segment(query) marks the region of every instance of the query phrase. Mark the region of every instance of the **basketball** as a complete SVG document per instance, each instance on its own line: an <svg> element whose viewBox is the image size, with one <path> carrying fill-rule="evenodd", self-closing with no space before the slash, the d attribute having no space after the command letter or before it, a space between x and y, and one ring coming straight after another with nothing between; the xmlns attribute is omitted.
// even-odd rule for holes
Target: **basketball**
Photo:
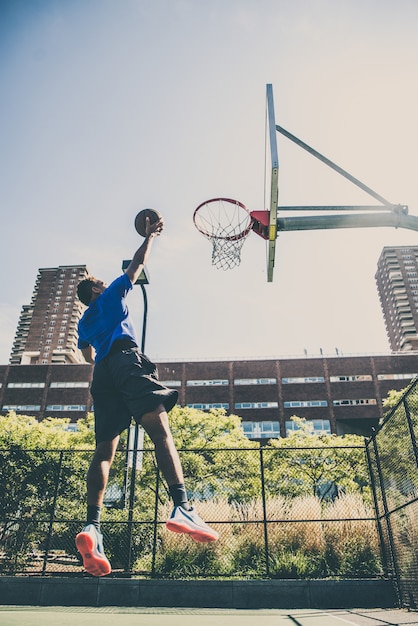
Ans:
<svg viewBox="0 0 418 626"><path fill-rule="evenodd" d="M162 216L158 211L150 208L142 209L136 216L135 221L135 229L142 237L146 237L146 219L148 216L150 224L152 224L160 220Z"/></svg>

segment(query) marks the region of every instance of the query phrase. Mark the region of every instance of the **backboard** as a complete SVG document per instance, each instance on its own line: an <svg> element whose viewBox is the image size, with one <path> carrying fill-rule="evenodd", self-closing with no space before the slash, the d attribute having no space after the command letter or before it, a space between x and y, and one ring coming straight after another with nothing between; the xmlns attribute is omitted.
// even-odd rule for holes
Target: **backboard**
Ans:
<svg viewBox="0 0 418 626"><path fill-rule="evenodd" d="M265 174L264 205L269 214L269 222L267 248L267 281L272 283L275 260L275 255L277 231L278 188L279 164L278 158L277 139L273 94L273 89L271 84L267 84L266 89L265 156Z"/></svg>

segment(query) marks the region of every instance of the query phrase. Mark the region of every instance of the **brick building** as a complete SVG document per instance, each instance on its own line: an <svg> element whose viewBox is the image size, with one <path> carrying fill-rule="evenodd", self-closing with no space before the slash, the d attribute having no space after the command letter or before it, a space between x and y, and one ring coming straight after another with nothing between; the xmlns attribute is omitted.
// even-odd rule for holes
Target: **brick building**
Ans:
<svg viewBox="0 0 418 626"><path fill-rule="evenodd" d="M36 365L78 363L85 363L84 359L77 347L77 324L85 308L78 300L76 293L76 285L88 274L85 264L77 266L60 266L56 268L40 268L38 274L33 293L31 303L23 306L18 324L10 358L10 363L14 365Z"/></svg>
<svg viewBox="0 0 418 626"><path fill-rule="evenodd" d="M337 356L333 357L179 362L158 363L160 380L179 391L179 404L206 410L220 407L242 418L244 431L249 438L258 439L285 436L295 425L289 420L294 414L310 420L313 432L352 433L368 435L383 415L383 401L390 389L403 389L418 374L417 353L409 352L393 355L371 356ZM28 365L0 366L0 407L3 415L10 410L33 415L41 419L47 416L68 417L74 422L93 408L89 388L93 368L90 364L76 365L62 365L50 364L35 367Z"/></svg>

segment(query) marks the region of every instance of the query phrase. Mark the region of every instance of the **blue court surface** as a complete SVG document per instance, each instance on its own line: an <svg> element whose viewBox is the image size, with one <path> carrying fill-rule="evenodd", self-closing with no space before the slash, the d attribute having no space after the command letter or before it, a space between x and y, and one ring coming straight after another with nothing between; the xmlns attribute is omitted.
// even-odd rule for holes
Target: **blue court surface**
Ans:
<svg viewBox="0 0 418 626"><path fill-rule="evenodd" d="M270 609L250 610L220 609L190 609L111 607L92 608L88 607L58 607L0 606L0 626L135 626L271 626L343 626L348 624L354 626L385 626L418 625L418 613L396 610L363 609L353 610L315 610L311 609L299 610Z"/></svg>

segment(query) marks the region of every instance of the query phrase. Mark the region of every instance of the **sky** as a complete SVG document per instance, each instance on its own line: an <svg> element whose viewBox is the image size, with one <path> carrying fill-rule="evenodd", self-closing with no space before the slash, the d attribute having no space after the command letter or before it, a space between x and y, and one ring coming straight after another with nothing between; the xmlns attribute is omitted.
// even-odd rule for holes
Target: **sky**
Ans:
<svg viewBox="0 0 418 626"><path fill-rule="evenodd" d="M412 0L165 0L2 0L0 7L0 197L1 217L0 364L7 364L22 306L30 302L39 267L86 264L90 272L108 282L120 274L122 259L130 259L142 240L134 229L135 214L144 207L156 208L165 216L165 231L154 243L149 264L147 352L155 361L348 354L390 352L374 279L378 258L384 246L417 245L417 232L391 228L353 229L280 233L277 243L274 282L267 283L265 242L253 232L244 243L238 268L224 271L211 266L211 244L195 229L192 218L195 207L209 198L224 196L239 200L251 210L264 210L265 99L266 83L272 83L277 123L316 149L391 202L408 205L410 214L418 215L417 159L418 131L418 2ZM376 204L372 198L279 134L279 205ZM139 335L142 319L142 294L138 286L129 299Z"/></svg>

